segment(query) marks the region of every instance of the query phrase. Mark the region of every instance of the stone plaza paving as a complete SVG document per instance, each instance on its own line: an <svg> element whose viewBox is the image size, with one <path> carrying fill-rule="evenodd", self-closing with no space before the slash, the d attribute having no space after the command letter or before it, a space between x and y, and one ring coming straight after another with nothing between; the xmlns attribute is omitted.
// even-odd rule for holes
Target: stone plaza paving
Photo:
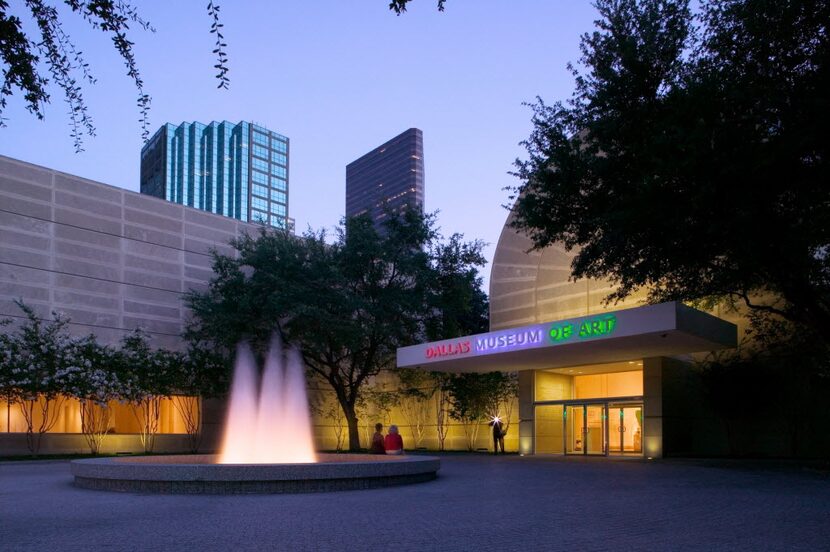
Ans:
<svg viewBox="0 0 830 552"><path fill-rule="evenodd" d="M688 460L661 461L470 455L444 455L438 480L428 483L375 490L295 495L202 496L125 494L77 489L72 484L68 461L0 462L0 550L403 550L707 550L830 550L830 474L797 467Z"/></svg>

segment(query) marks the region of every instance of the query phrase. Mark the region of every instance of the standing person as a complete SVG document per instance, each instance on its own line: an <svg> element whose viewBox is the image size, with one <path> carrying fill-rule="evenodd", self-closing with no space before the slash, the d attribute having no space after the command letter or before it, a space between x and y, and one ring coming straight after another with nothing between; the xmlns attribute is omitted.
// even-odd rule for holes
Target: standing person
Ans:
<svg viewBox="0 0 830 552"><path fill-rule="evenodd" d="M502 454L505 454L504 443L504 438L506 431L503 427L503 423L498 416L494 416L490 424L493 428L494 455L498 453L500 447Z"/></svg>
<svg viewBox="0 0 830 552"><path fill-rule="evenodd" d="M372 437L370 448L370 454L385 454L384 437L382 433L383 425L380 423L376 423L375 428L375 432Z"/></svg>
<svg viewBox="0 0 830 552"><path fill-rule="evenodd" d="M390 425L387 436L385 438L385 453L388 455L399 455L403 454L403 442L402 437L399 433L397 425Z"/></svg>

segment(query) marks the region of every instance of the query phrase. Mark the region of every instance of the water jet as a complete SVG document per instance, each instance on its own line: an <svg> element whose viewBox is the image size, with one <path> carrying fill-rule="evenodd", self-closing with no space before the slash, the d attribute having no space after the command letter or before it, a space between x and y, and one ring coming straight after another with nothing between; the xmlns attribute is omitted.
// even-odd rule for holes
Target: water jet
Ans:
<svg viewBox="0 0 830 552"><path fill-rule="evenodd" d="M434 479L441 464L438 458L426 456L384 456L361 454L318 454L314 449L302 361L298 352L292 348L286 354L276 338L271 344L260 378L251 348L244 344L238 348L221 451L215 455L186 455L74 460L70 463L75 485L82 488L113 491L189 494L291 493L363 489L422 482Z"/></svg>

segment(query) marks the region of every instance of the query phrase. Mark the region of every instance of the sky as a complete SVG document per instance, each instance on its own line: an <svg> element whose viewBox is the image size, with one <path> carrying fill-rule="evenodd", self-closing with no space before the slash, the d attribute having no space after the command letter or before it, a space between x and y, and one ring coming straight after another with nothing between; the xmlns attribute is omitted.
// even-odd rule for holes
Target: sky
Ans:
<svg viewBox="0 0 830 552"><path fill-rule="evenodd" d="M436 0L413 0L407 13L398 17L388 9L388 0L226 0L220 2L230 69L230 90L216 89L212 37L204 0L143 0L137 3L140 13L155 27L155 33L132 29L134 50L147 92L152 96L150 134L165 122L228 120L256 122L291 139L289 215L296 219L297 230L335 228L345 212L345 165L411 126L424 131L426 211L438 211L438 223L444 236L457 232L489 244L484 251L489 265L482 270L486 288L493 254L507 214L508 188L519 181L508 173L525 150L518 144L531 133L531 109L523 104L540 96L548 103L569 98L574 84L566 65L579 59L579 35L592 29L596 13L588 0L447 0L445 13L436 11ZM20 94L11 99L4 113L6 128L0 128L0 154L138 192L142 141L136 90L108 38L70 14L65 17L65 28L84 55L97 82L83 90L97 134L85 139L85 152L75 154L61 91L54 87L42 122L26 112ZM22 0L10 0L11 13L25 14Z"/></svg>

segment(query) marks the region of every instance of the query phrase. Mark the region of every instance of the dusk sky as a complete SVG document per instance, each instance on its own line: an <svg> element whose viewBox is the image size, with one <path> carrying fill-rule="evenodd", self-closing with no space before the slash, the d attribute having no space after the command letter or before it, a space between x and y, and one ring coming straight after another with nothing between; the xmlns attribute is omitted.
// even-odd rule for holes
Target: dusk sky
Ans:
<svg viewBox="0 0 830 552"><path fill-rule="evenodd" d="M220 1L230 62L231 90L216 90L212 40L204 1L137 1L141 13L156 27L156 34L135 29L132 36L147 92L152 96L151 133L165 122L228 120L251 120L291 138L289 214L296 219L298 231L334 227L344 214L346 164L411 126L424 130L426 210L440 210L439 225L445 235L456 232L491 243L485 252L490 262L507 213L503 207L510 194L502 189L518 181L507 173L524 150L517 144L531 132L530 109L521 104L539 95L549 102L569 97L574 82L565 65L579 58L579 34L591 30L596 13L587 0L448 0L444 14L436 11L435 0L414 0L407 14L398 17L387 8L388 0ZM12 98L5 112L7 127L0 129L0 154L136 191L139 187L139 157L142 144L135 89L109 39L68 15L66 28L85 55L98 84L86 87L85 94L98 136L85 138L85 153L74 153L61 91L53 86L44 122L26 113L19 95ZM22 0L11 0L12 13L25 13ZM482 273L489 280L489 266Z"/></svg>

